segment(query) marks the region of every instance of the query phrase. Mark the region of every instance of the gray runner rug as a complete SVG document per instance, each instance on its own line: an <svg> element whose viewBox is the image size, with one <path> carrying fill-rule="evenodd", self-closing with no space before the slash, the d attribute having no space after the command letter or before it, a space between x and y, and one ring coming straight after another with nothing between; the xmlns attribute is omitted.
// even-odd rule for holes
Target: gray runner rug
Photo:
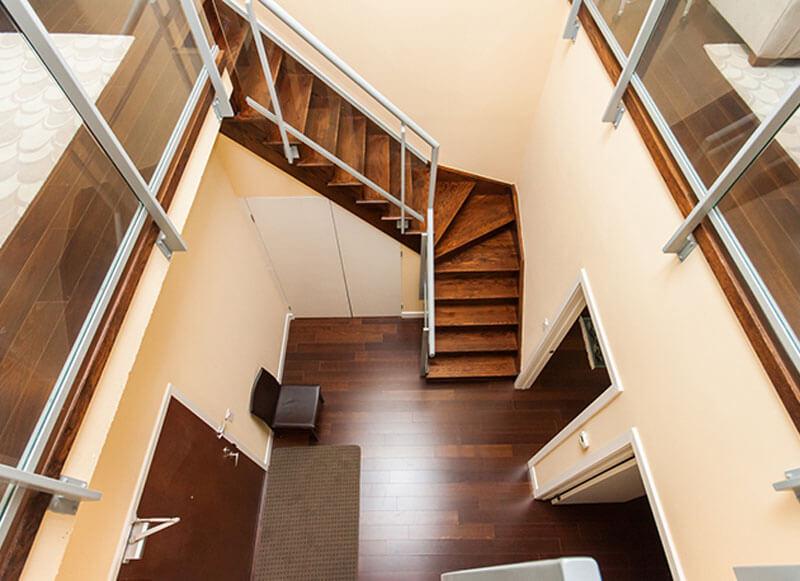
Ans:
<svg viewBox="0 0 800 581"><path fill-rule="evenodd" d="M358 573L359 510L360 484L360 448L356 446L311 446L279 448L272 452L256 545L252 580L257 581L334 580L356 580Z"/></svg>

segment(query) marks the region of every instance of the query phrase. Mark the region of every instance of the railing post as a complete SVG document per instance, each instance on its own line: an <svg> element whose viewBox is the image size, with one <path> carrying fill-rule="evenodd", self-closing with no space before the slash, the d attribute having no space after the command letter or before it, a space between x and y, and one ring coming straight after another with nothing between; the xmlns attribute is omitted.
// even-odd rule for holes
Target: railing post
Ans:
<svg viewBox="0 0 800 581"><path fill-rule="evenodd" d="M191 33L216 95L213 106L219 119L235 116L230 101L230 97L227 93L215 61L201 22L198 12L193 0L180 0L181 7L190 27Z"/></svg>
<svg viewBox="0 0 800 581"><path fill-rule="evenodd" d="M784 98L777 108L760 124L717 178L708 191L708 195L698 202L663 248L663 253L676 253L682 261L689 254L696 244L692 232L724 196L770 142L800 105L800 80Z"/></svg>
<svg viewBox="0 0 800 581"><path fill-rule="evenodd" d="M288 137L280 106L272 77L268 60L259 28L253 5L251 0L246 0L246 5L248 17L254 41L256 45L258 55L268 88L283 146L285 156L290 164L300 156L297 152L289 143Z"/></svg>
<svg viewBox="0 0 800 581"><path fill-rule="evenodd" d="M76 514L80 501L96 501L101 499L102 493L87 488L86 482L65 476L57 479L25 471L0 463L0 480L27 489L53 494L49 508L54 511L66 514Z"/></svg>
<svg viewBox="0 0 800 581"><path fill-rule="evenodd" d="M433 244L434 240L433 225L433 208L432 206L427 209L427 235L425 240L427 248L427 288L429 308L428 320L429 336L428 334L429 348L429 356L435 357L435 299L434 276L434 251Z"/></svg>
<svg viewBox="0 0 800 581"><path fill-rule="evenodd" d="M27 0L5 0L4 5L20 31L30 44L74 108L96 141L158 226L164 235L164 242L170 252L187 250L187 248L179 233L104 118L93 101L88 97L81 84L52 41L48 32Z"/></svg>
<svg viewBox="0 0 800 581"><path fill-rule="evenodd" d="M401 234L405 234L406 228L405 208L406 192L406 127L405 123L401 123L401 161L400 165L401 169L401 175L400 179L401 187Z"/></svg>
<svg viewBox="0 0 800 581"><path fill-rule="evenodd" d="M582 0L572 0L572 3L568 18L562 37L573 41L573 43L576 39L579 28L579 22L578 15Z"/></svg>
<svg viewBox="0 0 800 581"><path fill-rule="evenodd" d="M439 146L437 142L436 146L432 146L430 175L429 180L429 189L426 226L427 234L426 238L427 246L427 269L428 293L430 306L429 321L429 352L431 357L435 356L435 303L434 272L434 214L435 194L438 166L438 158Z"/></svg>
<svg viewBox="0 0 800 581"><path fill-rule="evenodd" d="M604 112L602 121L613 123L614 127L617 127L625 110L621 100L635 72L660 15L667 0L653 0L641 26L627 60L623 68L611 98Z"/></svg>

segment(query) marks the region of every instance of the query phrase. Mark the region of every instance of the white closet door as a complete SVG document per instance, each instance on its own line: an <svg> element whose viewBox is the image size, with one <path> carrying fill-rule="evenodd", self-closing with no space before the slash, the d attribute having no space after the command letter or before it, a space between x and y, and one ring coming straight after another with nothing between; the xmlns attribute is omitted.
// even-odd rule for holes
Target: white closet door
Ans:
<svg viewBox="0 0 800 581"><path fill-rule="evenodd" d="M270 258L274 270L294 315L300 317L351 317L332 216L330 202L323 197L271 197L267 198L249 198L247 201Z"/></svg>
<svg viewBox="0 0 800 581"><path fill-rule="evenodd" d="M399 316L401 312L401 244L335 204L332 204L334 218L353 317L373 316Z"/></svg>

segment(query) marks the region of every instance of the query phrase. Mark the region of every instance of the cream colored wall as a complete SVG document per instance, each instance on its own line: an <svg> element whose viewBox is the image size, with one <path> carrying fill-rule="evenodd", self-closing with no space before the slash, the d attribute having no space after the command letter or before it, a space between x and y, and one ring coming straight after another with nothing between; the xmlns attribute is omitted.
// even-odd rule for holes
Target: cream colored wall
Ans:
<svg viewBox="0 0 800 581"><path fill-rule="evenodd" d="M283 0L280 5L441 144L440 163L498 179L513 181L517 173L524 143L559 26L540 26L544 22L552 22L559 10L551 3L511 0L488 3L475 0L410 0L402 3L370 0L355 0L348 2L321 2L317 0ZM308 47L261 9L264 18L282 37L309 55ZM343 85L349 90L352 86L345 81ZM363 102L373 103L367 96Z"/></svg>
<svg viewBox="0 0 800 581"><path fill-rule="evenodd" d="M167 383L172 381L204 414L221 421L227 407L233 411L233 420L226 431L258 458L264 458L270 431L248 413L250 387L259 365L277 372L287 308L272 279L259 242L217 154L212 154L183 233L190 251L174 255L125 388L90 486L103 492L102 502L82 504L57 579L100 579L108 576L132 499L141 466Z"/></svg>
<svg viewBox="0 0 800 581"><path fill-rule="evenodd" d="M660 249L682 219L629 116L624 117L618 129L599 121L613 87L583 30L575 43L557 40L549 72L528 138L518 185L525 250L524 361L542 335L542 321L553 316L581 267L586 268L625 392L581 428L587 430L593 445L584 453L573 436L535 466L540 486L633 426L638 427L687 579L733 579L733 565L797 563L800 538L800 506L792 494L773 492L771 482L781 479L784 470L796 466L800 457L800 440L700 250L694 251L683 264ZM562 0L546 0L545 4L555 4L565 20L569 4Z"/></svg>
<svg viewBox="0 0 800 581"><path fill-rule="evenodd" d="M236 142L221 135L216 146L221 161L227 170L235 195L243 197L296 196L323 196L289 175L279 170ZM418 312L424 309L423 303L418 299L420 258L419 254L403 246L401 264L402 303L404 312Z"/></svg>

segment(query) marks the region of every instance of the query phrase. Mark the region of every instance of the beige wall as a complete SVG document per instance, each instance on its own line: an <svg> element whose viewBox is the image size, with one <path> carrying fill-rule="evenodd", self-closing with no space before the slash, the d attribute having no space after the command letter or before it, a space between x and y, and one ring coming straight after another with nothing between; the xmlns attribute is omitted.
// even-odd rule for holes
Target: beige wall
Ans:
<svg viewBox="0 0 800 581"><path fill-rule="evenodd" d="M558 28L538 25L553 20L557 12L557 5L527 0L504 0L489 3L476 0L411 0L404 2L357 0L346 2L321 2L317 0L284 0L279 4L441 144L441 162L446 165L511 182L516 176L523 147ZM304 44L263 11L265 19L288 41L308 53Z"/></svg>
<svg viewBox="0 0 800 581"><path fill-rule="evenodd" d="M542 335L542 320L553 316L582 267L586 268L625 392L585 425L593 445L584 454L573 436L535 466L540 486L633 426L638 427L687 579L733 579L733 565L797 563L800 543L800 506L792 494L773 492L771 483L782 478L783 471L798 465L800 440L701 252L695 250L683 264L659 250L682 219L629 116L624 117L618 130L599 121L613 87L585 34L581 30L576 44L558 40L527 144L518 185L526 254L524 325L524 354L527 358ZM566 20L568 5L564 0L547 0Z"/></svg>
<svg viewBox="0 0 800 581"><path fill-rule="evenodd" d="M236 142L221 135L217 142L216 149L230 179L235 195L242 197L283 196L323 196L293 177L279 170ZM424 310L423 302L419 300L419 282L420 254L402 246L401 270L402 292L401 298L404 312L418 312Z"/></svg>
<svg viewBox="0 0 800 581"><path fill-rule="evenodd" d="M59 572L58 579L101 579L109 572L131 502L140 468L168 381L173 383L204 413L220 422L227 407L233 411L233 421L226 431L259 459L265 457L269 429L248 414L249 390L259 365L277 372L287 308L272 279L259 242L249 220L236 196L218 155L212 154L183 233L190 251L174 255L91 482L90 486L103 492L102 502L82 504Z"/></svg>

